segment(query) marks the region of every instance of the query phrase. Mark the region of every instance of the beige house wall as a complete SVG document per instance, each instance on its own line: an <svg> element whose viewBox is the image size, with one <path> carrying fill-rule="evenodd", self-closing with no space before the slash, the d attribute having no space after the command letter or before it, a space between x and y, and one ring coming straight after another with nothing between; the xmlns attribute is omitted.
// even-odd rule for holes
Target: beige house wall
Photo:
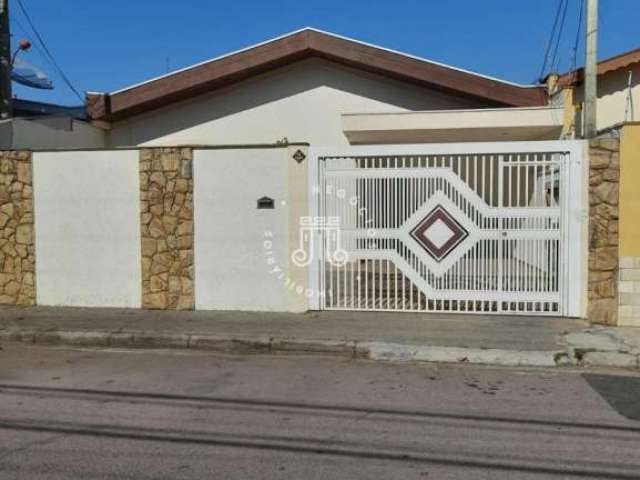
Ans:
<svg viewBox="0 0 640 480"><path fill-rule="evenodd" d="M640 65L634 65L633 67L622 69L606 74L601 77L598 92L598 108L597 129L602 130L621 123L628 121L640 120L640 111L638 111L640 100ZM629 75L630 71L632 76L631 89L628 88ZM630 97L630 103L627 108L627 101ZM625 118L625 111L628 116Z"/></svg>
<svg viewBox="0 0 640 480"><path fill-rule="evenodd" d="M342 115L343 130L351 144L439 143L556 140L560 138L564 123L563 119L564 113L563 108L540 107L524 107L522 108L499 108L442 110L432 111L381 113L355 113Z"/></svg>
<svg viewBox="0 0 640 480"><path fill-rule="evenodd" d="M305 292L308 292L308 269L297 264L293 261L294 253L301 245L303 230L301 230L302 219L309 216L310 212L309 179L310 160L308 146L289 146L286 157L288 180L288 203L289 229L288 243L289 247L288 262L288 276L295 293L288 296L288 310L294 312L306 312L309 308L309 300Z"/></svg>
<svg viewBox="0 0 640 480"><path fill-rule="evenodd" d="M290 262L290 249L298 247L299 215L304 208L307 180L299 178L304 174L306 160L299 164L290 155L290 147L276 148L194 149L194 184L195 296L196 308L202 310L299 311L306 309L304 292L297 292L298 287L305 285L305 278ZM273 200L273 208L258 208L257 200L267 197ZM289 183L295 178L303 183ZM289 243L295 238L295 247Z"/></svg>
<svg viewBox="0 0 640 480"><path fill-rule="evenodd" d="M620 243L619 326L640 326L640 123L623 125L621 132L620 189Z"/></svg>
<svg viewBox="0 0 640 480"><path fill-rule="evenodd" d="M304 141L316 146L340 146L349 144L342 130L341 114L357 112L364 113L489 107L486 103L452 95L349 68L322 59L308 59L238 83L234 85L195 99L168 106L126 121L115 123L109 134L109 143L112 147L128 145L159 146L194 145L214 145L274 143L286 137L290 141Z"/></svg>
<svg viewBox="0 0 640 480"><path fill-rule="evenodd" d="M121 150L33 152L33 196L35 221L36 287L38 305L58 306L140 308L140 250L138 149Z"/></svg>

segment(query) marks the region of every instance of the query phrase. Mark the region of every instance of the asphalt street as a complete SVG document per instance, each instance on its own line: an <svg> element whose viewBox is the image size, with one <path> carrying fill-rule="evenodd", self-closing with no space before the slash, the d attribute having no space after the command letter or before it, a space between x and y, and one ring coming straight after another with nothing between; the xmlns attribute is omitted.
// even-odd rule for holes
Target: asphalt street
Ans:
<svg viewBox="0 0 640 480"><path fill-rule="evenodd" d="M0 479L252 479L365 479L640 478L640 378L629 373L564 370L527 370L435 365L386 364L340 358L251 355L219 356L195 352L62 350L8 344L0 352Z"/></svg>

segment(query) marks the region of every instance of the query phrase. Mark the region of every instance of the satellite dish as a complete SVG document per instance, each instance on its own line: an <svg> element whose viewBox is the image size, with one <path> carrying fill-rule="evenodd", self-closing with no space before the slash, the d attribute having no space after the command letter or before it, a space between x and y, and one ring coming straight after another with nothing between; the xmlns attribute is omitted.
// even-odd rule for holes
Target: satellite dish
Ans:
<svg viewBox="0 0 640 480"><path fill-rule="evenodd" d="M52 90L54 87L52 81L38 68L19 58L15 58L13 64L11 75L12 80L18 83L32 88Z"/></svg>

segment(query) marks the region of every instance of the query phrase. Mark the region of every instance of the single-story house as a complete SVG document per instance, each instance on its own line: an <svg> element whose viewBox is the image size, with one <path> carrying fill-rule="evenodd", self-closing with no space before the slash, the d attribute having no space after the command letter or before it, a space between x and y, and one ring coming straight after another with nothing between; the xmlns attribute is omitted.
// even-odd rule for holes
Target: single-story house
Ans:
<svg viewBox="0 0 640 480"><path fill-rule="evenodd" d="M368 118L354 117L353 114L398 114L411 112L491 109L489 116L470 120L484 126L483 131L502 125L501 108L523 108L517 115L521 118L532 118L532 126L507 136L512 139L554 138L544 120L551 117L540 113L539 108L547 105L546 90L541 86L523 86L312 29L308 28L113 92L87 94L87 110L92 119L103 124L106 130L107 146L153 146L191 144L225 144L269 143L286 138L292 141L305 141L313 145L336 146L368 142L363 137ZM439 141L444 138L441 129L425 127L426 131L437 130L434 134L414 132L403 141ZM447 123L445 114L431 123Z"/></svg>
<svg viewBox="0 0 640 480"><path fill-rule="evenodd" d="M618 289L640 289L640 252L623 247L640 206L621 172L633 173L640 129L631 123L620 128L622 138L603 138L590 142L573 140L574 103L563 89L573 82L552 77L548 85L521 85L312 29L305 29L113 92L89 92L86 107L92 139L51 148L11 149L0 154L0 303L176 309L273 310L278 311L337 310L440 312L586 317L608 323L640 324L640 302Z"/></svg>

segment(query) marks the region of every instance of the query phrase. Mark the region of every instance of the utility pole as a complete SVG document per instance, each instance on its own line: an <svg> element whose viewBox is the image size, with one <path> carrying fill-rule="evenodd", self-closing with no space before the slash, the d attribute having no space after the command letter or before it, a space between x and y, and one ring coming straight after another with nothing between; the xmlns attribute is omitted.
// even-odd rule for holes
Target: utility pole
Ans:
<svg viewBox="0 0 640 480"><path fill-rule="evenodd" d="M10 32L9 23L8 0L0 0L0 119L6 119L12 117L13 110L12 105L11 72L12 67L11 62Z"/></svg>
<svg viewBox="0 0 640 480"><path fill-rule="evenodd" d="M586 38L585 42L586 48L584 75L584 121L583 130L585 138L592 138L596 136L597 132L597 45L598 23L598 0L586 0L586 27L585 32Z"/></svg>

